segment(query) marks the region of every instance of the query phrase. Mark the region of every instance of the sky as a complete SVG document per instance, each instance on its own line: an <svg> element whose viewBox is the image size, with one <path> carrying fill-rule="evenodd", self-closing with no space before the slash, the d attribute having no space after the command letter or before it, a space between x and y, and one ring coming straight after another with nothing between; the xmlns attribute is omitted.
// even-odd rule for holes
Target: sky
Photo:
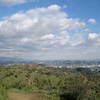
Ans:
<svg viewBox="0 0 100 100"><path fill-rule="evenodd" d="M100 0L0 0L0 57L14 57L27 59L34 60L100 60Z"/></svg>

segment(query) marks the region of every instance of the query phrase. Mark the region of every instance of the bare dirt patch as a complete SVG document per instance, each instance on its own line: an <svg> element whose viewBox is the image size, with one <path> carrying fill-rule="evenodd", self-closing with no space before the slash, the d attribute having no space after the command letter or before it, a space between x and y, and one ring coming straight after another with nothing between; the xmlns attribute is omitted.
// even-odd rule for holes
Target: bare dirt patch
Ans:
<svg viewBox="0 0 100 100"><path fill-rule="evenodd" d="M7 100L43 100L49 98L44 95L37 93L25 94L27 93L23 94L25 93L19 93L12 92L8 93L8 95L9 99Z"/></svg>

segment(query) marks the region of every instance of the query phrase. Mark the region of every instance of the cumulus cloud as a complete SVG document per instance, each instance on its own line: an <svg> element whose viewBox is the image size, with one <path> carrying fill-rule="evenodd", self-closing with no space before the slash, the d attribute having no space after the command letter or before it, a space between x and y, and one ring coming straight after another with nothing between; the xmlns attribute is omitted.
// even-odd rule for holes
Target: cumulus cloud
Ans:
<svg viewBox="0 0 100 100"><path fill-rule="evenodd" d="M90 43L92 43L92 45L96 46L100 46L100 33L89 33L88 38Z"/></svg>
<svg viewBox="0 0 100 100"><path fill-rule="evenodd" d="M52 34L47 34L49 35L45 35L41 37L42 40L49 39L53 39L55 36Z"/></svg>
<svg viewBox="0 0 100 100"><path fill-rule="evenodd" d="M37 8L29 10L25 12L20 12L6 17L2 19L4 20L0 20L0 48L4 49L4 51L10 55L11 51L13 55L23 55L25 56L27 52L30 56L35 55L36 55L38 58L40 54L41 56L46 52L44 51L48 52L45 54L50 56L51 54L50 52L52 52L52 54L57 54L61 56L61 54L64 55L65 53L65 51L69 50L70 52L69 48L72 48L73 50L79 46L83 45L87 42L85 41L91 41L91 39L93 39L97 37L96 34L94 37L93 34L89 34L88 39L88 40L84 38L84 33L80 33L84 30L87 29L86 24L86 23L82 21L78 18L70 18L70 17L66 12L62 11L62 7L58 5L51 5L46 8L42 7L43 8ZM57 53L56 51L60 52L58 49L59 49L62 48L61 52L64 54Z"/></svg>
<svg viewBox="0 0 100 100"><path fill-rule="evenodd" d="M10 6L18 4L27 3L25 2L35 1L33 0L0 0L0 5L5 5Z"/></svg>
<svg viewBox="0 0 100 100"><path fill-rule="evenodd" d="M99 35L100 37L100 34L94 33L89 33L89 39L96 39Z"/></svg>
<svg viewBox="0 0 100 100"><path fill-rule="evenodd" d="M96 19L92 18L91 18L87 21L92 24L96 24Z"/></svg>

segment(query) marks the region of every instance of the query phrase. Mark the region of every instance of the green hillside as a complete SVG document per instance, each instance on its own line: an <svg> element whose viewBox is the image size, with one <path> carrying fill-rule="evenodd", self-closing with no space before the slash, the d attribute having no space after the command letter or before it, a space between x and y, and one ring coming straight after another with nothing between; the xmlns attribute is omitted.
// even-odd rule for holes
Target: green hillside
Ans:
<svg viewBox="0 0 100 100"><path fill-rule="evenodd" d="M0 100L7 100L9 97L8 93L10 92L23 93L38 93L47 96L47 98L39 98L39 100L100 100L100 75L99 73L91 72L89 69L86 73L86 68L85 70L83 69L75 71L70 70L72 69L62 68L57 68L45 67L44 65L34 64L27 64L23 65L19 65L5 66L0 66ZM33 100L35 100L34 97ZM36 100L38 100L37 98Z"/></svg>

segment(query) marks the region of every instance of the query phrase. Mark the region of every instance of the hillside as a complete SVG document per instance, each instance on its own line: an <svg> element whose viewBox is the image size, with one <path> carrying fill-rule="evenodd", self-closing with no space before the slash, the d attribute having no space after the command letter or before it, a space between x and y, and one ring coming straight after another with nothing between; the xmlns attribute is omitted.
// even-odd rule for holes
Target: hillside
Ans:
<svg viewBox="0 0 100 100"><path fill-rule="evenodd" d="M0 100L7 100L8 98L13 98L12 95L12 94L9 95L9 93L15 93L14 95L20 95L22 99L25 93L31 95L29 98L31 98L34 100L99 100L100 98L100 73L98 72L92 71L88 68L79 68L75 69L67 68L58 68L48 67L41 64L16 64L18 65L4 66L0 66ZM37 94L37 99L35 99L36 96L35 93L43 96L43 97L47 96L47 98L42 98L40 95L41 99L40 97L39 99ZM19 99L14 99L17 100L21 100ZM22 97L21 95L22 92ZM9 99L11 100L13 99ZM34 96L35 94L35 97Z"/></svg>

